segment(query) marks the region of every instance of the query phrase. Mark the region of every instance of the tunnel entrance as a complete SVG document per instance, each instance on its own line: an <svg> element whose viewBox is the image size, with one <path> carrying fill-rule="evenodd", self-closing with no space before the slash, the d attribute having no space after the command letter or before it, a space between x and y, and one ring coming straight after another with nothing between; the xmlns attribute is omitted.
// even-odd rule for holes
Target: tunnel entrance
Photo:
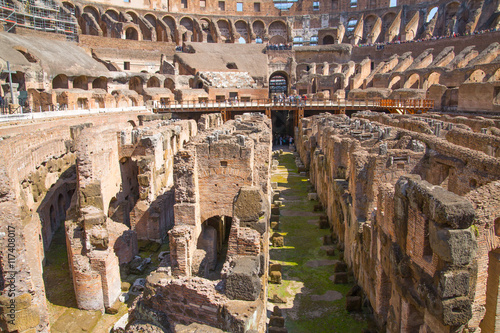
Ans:
<svg viewBox="0 0 500 333"><path fill-rule="evenodd" d="M202 222L202 230L199 237L193 260L193 274L202 277L212 280L217 280L221 278L220 274L221 274L222 267L226 259L229 235L232 221L232 217L224 216L214 216Z"/></svg>
<svg viewBox="0 0 500 333"><path fill-rule="evenodd" d="M280 141L279 139L281 136L282 139L294 136L294 119L297 115L295 111L289 110L277 110L272 112L272 121L273 143L274 146L280 145ZM288 145L287 143L281 142L283 146L284 145Z"/></svg>

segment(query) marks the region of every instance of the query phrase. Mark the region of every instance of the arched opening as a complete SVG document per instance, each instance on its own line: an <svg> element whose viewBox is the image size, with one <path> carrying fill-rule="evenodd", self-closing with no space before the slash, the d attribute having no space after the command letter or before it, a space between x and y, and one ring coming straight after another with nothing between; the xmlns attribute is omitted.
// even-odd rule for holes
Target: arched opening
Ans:
<svg viewBox="0 0 500 333"><path fill-rule="evenodd" d="M430 74L425 82L424 81L423 88L425 90L429 89L432 85L439 84L440 76L440 74L436 72L434 72Z"/></svg>
<svg viewBox="0 0 500 333"><path fill-rule="evenodd" d="M100 15L98 10L94 7L90 6L86 6L83 10L82 18L83 18L82 24L81 26L83 34L99 36L100 22Z"/></svg>
<svg viewBox="0 0 500 333"><path fill-rule="evenodd" d="M262 43L262 39L264 36L265 30L265 26L263 22L259 20L258 20L254 22L253 22L252 26L254 34L256 35L256 43ZM260 41L260 42L258 41L259 39Z"/></svg>
<svg viewBox="0 0 500 333"><path fill-rule="evenodd" d="M87 76L78 76L80 77L76 77L73 81L73 88L79 89L88 90L88 80Z"/></svg>
<svg viewBox="0 0 500 333"><path fill-rule="evenodd" d="M132 27L128 27L126 30L125 34L125 38L128 40L138 40L138 33L136 29Z"/></svg>
<svg viewBox="0 0 500 333"><path fill-rule="evenodd" d="M149 24L149 26L146 25L146 23L141 21L141 29L143 32L143 40L149 40L156 41L157 19L154 15L150 14L145 14L144 18Z"/></svg>
<svg viewBox="0 0 500 333"><path fill-rule="evenodd" d="M401 77L399 76L394 76L396 77L392 78L389 84L388 88L393 90L402 88L401 87Z"/></svg>
<svg viewBox="0 0 500 333"><path fill-rule="evenodd" d="M434 7L429 11L429 15L428 13L426 20L426 23L430 22L435 16L438 10L438 7Z"/></svg>
<svg viewBox="0 0 500 333"><path fill-rule="evenodd" d="M169 16L166 16L161 20L165 23L169 30L168 32L169 36L168 37L169 41L174 42L176 42L175 34L176 30L176 24L175 19Z"/></svg>
<svg viewBox="0 0 500 333"><path fill-rule="evenodd" d="M106 91L108 90L107 83L107 78L103 77L99 77L99 78L94 79L92 83L92 89L102 89Z"/></svg>
<svg viewBox="0 0 500 333"><path fill-rule="evenodd" d="M495 81L500 81L500 69L497 69L493 75L492 75L488 81L492 82Z"/></svg>
<svg viewBox="0 0 500 333"><path fill-rule="evenodd" d="M484 79L486 75L484 71L477 69L479 70L475 70L469 77L466 82L468 83L483 82Z"/></svg>
<svg viewBox="0 0 500 333"><path fill-rule="evenodd" d="M174 92L175 88L175 84L173 80L169 78L167 78L166 80L165 78L164 84L164 88L168 88L170 91Z"/></svg>
<svg viewBox="0 0 500 333"><path fill-rule="evenodd" d="M240 36L239 41L240 44L244 44L244 43L248 42L248 28L247 23L241 20L240 20L235 23L235 27L236 31Z"/></svg>
<svg viewBox="0 0 500 333"><path fill-rule="evenodd" d="M227 255L229 235L231 228L232 218L227 216L213 216L203 222L202 229L197 242L197 250L195 250L193 257L193 274L202 277L214 280L220 279L220 274Z"/></svg>
<svg viewBox="0 0 500 333"><path fill-rule="evenodd" d="M68 78L67 76L63 74L58 74L52 81L52 88L55 89L68 89Z"/></svg>
<svg viewBox="0 0 500 333"><path fill-rule="evenodd" d="M155 87L160 87L160 82L158 78L153 76L154 77L152 77L148 80L147 85L148 88Z"/></svg>
<svg viewBox="0 0 500 333"><path fill-rule="evenodd" d="M418 74L414 73L408 78L404 85L404 88L418 89L419 87L419 82L420 78Z"/></svg>
<svg viewBox="0 0 500 333"><path fill-rule="evenodd" d="M380 39L383 41L387 42L391 42L396 36L397 35L392 34L389 30L397 15L393 12L389 12L383 17L382 22L382 31Z"/></svg>
<svg viewBox="0 0 500 333"><path fill-rule="evenodd" d="M183 41L196 41L196 38L194 33L193 22L191 18L187 17L183 17L180 22L180 25L184 27L186 31L183 35Z"/></svg>
<svg viewBox="0 0 500 333"><path fill-rule="evenodd" d="M277 94L283 94L288 95L288 79L286 73L276 72L271 75L269 81L269 97L272 97Z"/></svg>
<svg viewBox="0 0 500 333"><path fill-rule="evenodd" d="M142 94L143 90L143 82L141 78L139 77L132 77L129 82L129 90L133 90L137 92L138 94Z"/></svg>
<svg viewBox="0 0 500 333"><path fill-rule="evenodd" d="M203 19L201 20L200 21L201 29L202 31L203 41L206 41L207 43L211 43L215 42L213 37L212 34L211 24L207 19Z"/></svg>
<svg viewBox="0 0 500 333"><path fill-rule="evenodd" d="M220 20L216 22L219 29L222 41L227 43L230 42L231 42L231 37L229 25L227 21L225 20Z"/></svg>
<svg viewBox="0 0 500 333"><path fill-rule="evenodd" d="M282 21L275 21L270 24L268 29L269 35L270 37L271 35L270 43L275 44L283 43L287 43L287 29L286 24Z"/></svg>
<svg viewBox="0 0 500 333"><path fill-rule="evenodd" d="M335 42L335 41L334 37L330 35L326 35L323 39L322 43L323 45L327 45L334 44Z"/></svg>

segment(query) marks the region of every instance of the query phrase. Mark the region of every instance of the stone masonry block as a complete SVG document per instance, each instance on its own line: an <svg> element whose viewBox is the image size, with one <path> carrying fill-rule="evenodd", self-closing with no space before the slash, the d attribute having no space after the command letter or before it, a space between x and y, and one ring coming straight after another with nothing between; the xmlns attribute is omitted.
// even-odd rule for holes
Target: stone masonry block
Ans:
<svg viewBox="0 0 500 333"><path fill-rule="evenodd" d="M462 229L456 230L448 228L443 228L434 223L430 222L429 227L429 235L430 245L432 249L442 260L458 265L467 265L473 260L476 250L476 243L474 235L470 229Z"/></svg>
<svg viewBox="0 0 500 333"><path fill-rule="evenodd" d="M458 326L466 323L472 317L472 313L471 302L467 297L458 297L443 301L443 321L445 325Z"/></svg>
<svg viewBox="0 0 500 333"><path fill-rule="evenodd" d="M260 270L260 260L256 257L240 257L235 259L232 264L232 268L228 273L226 277L226 294L228 298L240 300L253 301L257 299L261 290L261 281L258 275Z"/></svg>
<svg viewBox="0 0 500 333"><path fill-rule="evenodd" d="M469 287L470 276L469 272L464 270L458 271L450 271L442 272L439 284L438 290L441 298L448 298L460 296L467 296L469 291L470 285Z"/></svg>

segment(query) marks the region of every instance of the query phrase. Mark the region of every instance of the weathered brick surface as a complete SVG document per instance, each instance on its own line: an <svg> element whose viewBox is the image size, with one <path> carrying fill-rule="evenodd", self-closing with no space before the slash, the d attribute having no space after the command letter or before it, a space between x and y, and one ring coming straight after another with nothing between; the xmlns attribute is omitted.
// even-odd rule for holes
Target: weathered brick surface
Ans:
<svg viewBox="0 0 500 333"><path fill-rule="evenodd" d="M453 332L452 326L468 323L468 328L478 328L483 317L483 326L494 325L496 306L488 305L497 300L496 289L491 287L498 279L494 269L495 262L491 254L499 246L492 227L498 211L496 171L498 162L482 152L456 145L434 136L420 133L420 127L407 115L403 126L397 117L364 114L348 119L344 117L323 114L302 121L301 126L296 133L298 154L310 172L310 178L323 205L333 228L333 235L345 248L344 257L359 285L363 288L375 311L377 323L391 332L422 330L436 332ZM456 164L466 159L469 164ZM471 182L469 177L474 177L478 183ZM454 117L446 120L452 124Z"/></svg>

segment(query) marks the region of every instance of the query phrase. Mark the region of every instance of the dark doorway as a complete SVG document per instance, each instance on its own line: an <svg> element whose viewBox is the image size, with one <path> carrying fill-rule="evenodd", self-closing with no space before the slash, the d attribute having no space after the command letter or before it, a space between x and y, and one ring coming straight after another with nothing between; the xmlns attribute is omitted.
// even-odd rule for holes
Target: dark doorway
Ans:
<svg viewBox="0 0 500 333"><path fill-rule="evenodd" d="M288 95L288 80L285 74L279 73L275 73L271 75L269 82L269 96L271 97L275 95L283 94Z"/></svg>
<svg viewBox="0 0 500 333"><path fill-rule="evenodd" d="M328 35L323 38L323 45L325 45L334 44L335 42L334 37L330 35Z"/></svg>

